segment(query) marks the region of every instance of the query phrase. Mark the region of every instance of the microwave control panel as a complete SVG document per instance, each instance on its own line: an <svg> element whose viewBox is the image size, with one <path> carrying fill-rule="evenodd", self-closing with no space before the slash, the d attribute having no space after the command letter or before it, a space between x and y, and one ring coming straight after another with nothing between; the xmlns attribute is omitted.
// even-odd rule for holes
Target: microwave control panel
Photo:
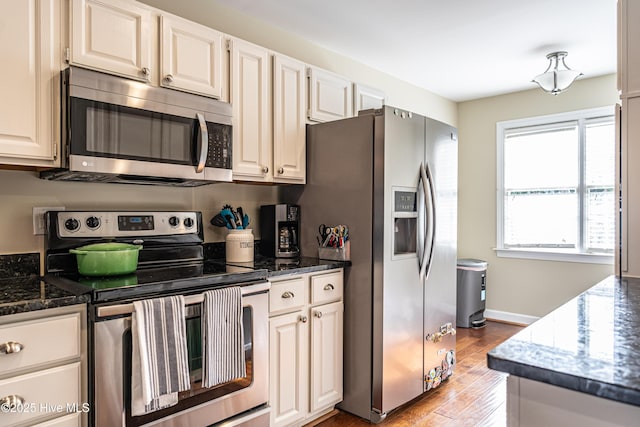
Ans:
<svg viewBox="0 0 640 427"><path fill-rule="evenodd" d="M208 139L208 154L206 162L206 167L228 169L232 168L231 159L232 145L232 127L224 124L211 123L207 123Z"/></svg>

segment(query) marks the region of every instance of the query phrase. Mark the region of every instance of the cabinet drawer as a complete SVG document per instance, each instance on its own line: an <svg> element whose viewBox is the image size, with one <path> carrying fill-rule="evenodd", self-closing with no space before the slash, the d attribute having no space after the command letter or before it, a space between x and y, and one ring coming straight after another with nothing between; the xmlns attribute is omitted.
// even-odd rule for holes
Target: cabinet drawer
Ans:
<svg viewBox="0 0 640 427"><path fill-rule="evenodd" d="M298 278L272 283L270 294L270 313L297 309L303 307L307 301L304 277L300 277Z"/></svg>
<svg viewBox="0 0 640 427"><path fill-rule="evenodd" d="M312 276L311 279L311 304L319 304L342 299L343 293L343 276L342 271Z"/></svg>
<svg viewBox="0 0 640 427"><path fill-rule="evenodd" d="M55 415L63 415L68 412L75 412L77 403L79 411L82 409L80 390L81 366L79 361L71 364L39 371L14 377L0 381L0 399L9 396L18 396L23 401L22 405L17 407L15 412L0 412L0 425L9 426L44 417Z"/></svg>
<svg viewBox="0 0 640 427"><path fill-rule="evenodd" d="M80 314L72 314L0 325L0 345L12 342L21 344L22 348L19 352L4 354L0 353L0 375L42 364L80 356L80 344L81 324Z"/></svg>

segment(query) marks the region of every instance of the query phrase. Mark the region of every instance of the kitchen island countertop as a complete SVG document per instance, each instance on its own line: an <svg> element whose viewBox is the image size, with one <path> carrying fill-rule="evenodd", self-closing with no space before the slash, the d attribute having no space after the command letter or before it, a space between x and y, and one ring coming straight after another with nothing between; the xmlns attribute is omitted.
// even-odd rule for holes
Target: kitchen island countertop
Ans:
<svg viewBox="0 0 640 427"><path fill-rule="evenodd" d="M611 276L532 324L489 352L487 358L489 368L532 380L640 407L640 340L637 333L640 328L640 279L615 277Z"/></svg>

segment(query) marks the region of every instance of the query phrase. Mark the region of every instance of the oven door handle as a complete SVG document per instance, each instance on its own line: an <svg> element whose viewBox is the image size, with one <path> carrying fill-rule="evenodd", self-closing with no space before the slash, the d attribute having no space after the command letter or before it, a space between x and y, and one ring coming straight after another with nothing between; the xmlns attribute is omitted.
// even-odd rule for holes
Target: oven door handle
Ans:
<svg viewBox="0 0 640 427"><path fill-rule="evenodd" d="M96 318L102 318L125 315L130 314L134 312L134 306L132 302L127 304L121 304L98 307L96 311ZM270 288L270 282L263 282L252 285L242 286L241 288L243 297L254 294L268 292ZM188 295L184 297L185 305L190 305L202 303L204 300L204 293L193 295Z"/></svg>

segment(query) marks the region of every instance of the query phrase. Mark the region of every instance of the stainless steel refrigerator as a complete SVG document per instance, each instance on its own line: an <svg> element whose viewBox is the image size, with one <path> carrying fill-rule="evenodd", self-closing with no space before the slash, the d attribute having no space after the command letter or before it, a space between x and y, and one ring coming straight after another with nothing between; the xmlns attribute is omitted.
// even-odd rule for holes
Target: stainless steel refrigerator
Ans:
<svg viewBox="0 0 640 427"><path fill-rule="evenodd" d="M351 244L351 266L345 270L344 363L344 399L339 408L374 422L379 422L392 410L436 387L452 373L455 357L457 200L457 129L437 121L388 106L378 110L371 110L353 118L307 126L307 183L295 201L301 205L302 255L317 256L317 233L319 224L348 224Z"/></svg>

